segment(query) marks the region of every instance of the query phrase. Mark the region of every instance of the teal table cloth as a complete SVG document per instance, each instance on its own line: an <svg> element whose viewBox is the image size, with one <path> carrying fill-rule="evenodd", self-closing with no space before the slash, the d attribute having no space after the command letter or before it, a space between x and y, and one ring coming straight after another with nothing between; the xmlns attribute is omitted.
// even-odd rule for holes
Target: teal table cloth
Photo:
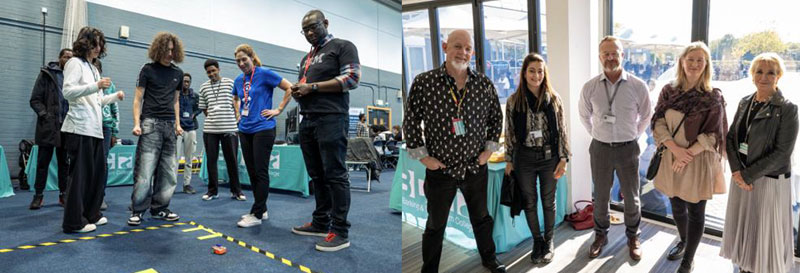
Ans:
<svg viewBox="0 0 800 273"><path fill-rule="evenodd" d="M0 144L0 198L9 197L15 195L13 189L10 177L10 173L8 167L8 165L4 151L4 149Z"/></svg>
<svg viewBox="0 0 800 273"><path fill-rule="evenodd" d="M307 171L299 145L275 145L273 148L269 163L270 187L278 189L300 192L305 197L310 196L309 185L310 178ZM250 185L250 179L242 155L241 149L239 149L237 157L239 178L241 184ZM218 180L229 181L227 169L222 151L220 150L217 164L218 168ZM208 182L208 171L204 163L200 171L199 177L207 184ZM204 154L202 162L206 162L206 158Z"/></svg>
<svg viewBox="0 0 800 273"><path fill-rule="evenodd" d="M426 199L423 190L425 175L425 167L417 160L409 158L405 149L401 149L390 195L390 208L397 210L402 210L402 221L424 230L427 217ZM500 204L500 197L505 163L489 163L489 174L487 190L487 205L489 214L493 217L494 221L493 239L496 245L497 253L507 252L523 241L532 237L523 213L516 217L510 217L510 208ZM468 215L466 204L462 195L459 190L452 205L445 234L446 239L462 247L469 249L477 249ZM567 204L567 187L565 175L558 182L556 194L556 225L561 223L566 212ZM540 231L543 230L544 223L541 205L539 204Z"/></svg>
<svg viewBox="0 0 800 273"><path fill-rule="evenodd" d="M107 186L133 185L133 171L136 149L136 145L116 145L111 148L107 159L108 175ZM28 178L28 182L31 187L30 191L35 191L34 186L36 178L38 151L38 145L34 145L31 151L30 158L25 169L25 172ZM45 191L51 191L58 190L57 163L55 151L48 167L48 176Z"/></svg>

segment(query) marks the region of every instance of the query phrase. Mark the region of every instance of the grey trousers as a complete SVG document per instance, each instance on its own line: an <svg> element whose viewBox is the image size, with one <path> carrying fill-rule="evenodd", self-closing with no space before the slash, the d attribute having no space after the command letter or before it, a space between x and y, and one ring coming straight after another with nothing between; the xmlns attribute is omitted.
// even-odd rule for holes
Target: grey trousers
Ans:
<svg viewBox="0 0 800 273"><path fill-rule="evenodd" d="M610 225L608 217L610 194L614 179L614 173L618 176L620 183L620 190L624 197L624 220L626 227L626 237L638 236L641 217L640 194L640 188L638 172L640 149L635 141L619 146L612 147L611 145L594 140L592 140L589 151L592 176L594 188L593 194L594 202L594 208L593 215L596 233L605 235Z"/></svg>

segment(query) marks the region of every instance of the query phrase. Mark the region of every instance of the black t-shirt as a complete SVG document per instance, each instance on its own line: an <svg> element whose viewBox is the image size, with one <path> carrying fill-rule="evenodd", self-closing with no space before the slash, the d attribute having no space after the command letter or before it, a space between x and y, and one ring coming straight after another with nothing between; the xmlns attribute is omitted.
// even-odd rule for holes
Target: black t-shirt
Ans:
<svg viewBox="0 0 800 273"><path fill-rule="evenodd" d="M349 64L359 64L357 49L351 42L341 39L333 38L316 52L306 73L306 83L315 83L330 80L340 75L342 66ZM316 92L303 97L298 100L300 106L301 114L312 113L348 113L349 107L349 92L345 91L340 93L328 93ZM308 54L302 58L300 65L300 74L298 79L302 79Z"/></svg>
<svg viewBox="0 0 800 273"><path fill-rule="evenodd" d="M157 62L152 62L144 65L141 70L139 76L136 86L144 88L142 111L141 118L153 118L163 120L175 120L174 106L175 100L175 92L181 90L183 75L182 70L173 64L169 66L164 66Z"/></svg>

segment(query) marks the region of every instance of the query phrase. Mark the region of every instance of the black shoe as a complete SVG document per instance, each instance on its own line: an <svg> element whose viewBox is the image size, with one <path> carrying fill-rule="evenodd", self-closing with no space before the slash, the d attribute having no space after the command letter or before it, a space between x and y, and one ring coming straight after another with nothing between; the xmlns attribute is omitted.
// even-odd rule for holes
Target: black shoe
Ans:
<svg viewBox="0 0 800 273"><path fill-rule="evenodd" d="M544 241L541 237L534 237L533 240L533 249L531 255L531 261L535 264L541 263L542 261L542 253Z"/></svg>
<svg viewBox="0 0 800 273"><path fill-rule="evenodd" d="M688 261L685 259L683 259L676 273L688 273L692 272L694 263L692 262L694 261Z"/></svg>
<svg viewBox="0 0 800 273"><path fill-rule="evenodd" d="M670 260L677 260L683 258L685 251L685 244L682 240L676 243L676 244L669 252L667 259Z"/></svg>
<svg viewBox="0 0 800 273"><path fill-rule="evenodd" d="M320 229L313 226L312 223L306 223L304 225L292 228L292 233L294 233L299 235L314 236L327 237L329 232L326 230Z"/></svg>
<svg viewBox="0 0 800 273"><path fill-rule="evenodd" d="M487 268L493 273L505 273L506 271L506 267L507 266L503 265L496 257L491 259L482 261L482 265Z"/></svg>
<svg viewBox="0 0 800 273"><path fill-rule="evenodd" d="M19 182L19 186L20 190L26 190L24 191L30 190L30 186L29 185L25 179L20 179Z"/></svg>
<svg viewBox="0 0 800 273"><path fill-rule="evenodd" d="M32 201L31 202L29 208L31 210L36 210L40 209L43 205L43 195L41 194L35 194Z"/></svg>
<svg viewBox="0 0 800 273"><path fill-rule="evenodd" d="M552 238L548 239L547 239L542 242L543 243L540 254L541 256L541 263L542 263L546 264L551 262L554 256L554 247L553 243Z"/></svg>
<svg viewBox="0 0 800 273"><path fill-rule="evenodd" d="M191 185L185 185L183 188L183 192L187 194L196 194L196 189L195 191Z"/></svg>
<svg viewBox="0 0 800 273"><path fill-rule="evenodd" d="M155 214L152 214L152 218L157 219L162 219L168 221L176 221L180 219L180 218L176 213L172 212L168 209L164 209Z"/></svg>
<svg viewBox="0 0 800 273"><path fill-rule="evenodd" d="M350 246L349 240L340 236L335 233L331 232L327 234L325 239L317 243L316 244L315 249L320 251L331 252L337 251L346 248Z"/></svg>

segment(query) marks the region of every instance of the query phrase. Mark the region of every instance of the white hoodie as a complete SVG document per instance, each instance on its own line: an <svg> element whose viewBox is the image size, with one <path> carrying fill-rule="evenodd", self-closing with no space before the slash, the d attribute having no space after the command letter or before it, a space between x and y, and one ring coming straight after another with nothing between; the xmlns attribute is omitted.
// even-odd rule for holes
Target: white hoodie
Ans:
<svg viewBox="0 0 800 273"><path fill-rule="evenodd" d="M119 101L117 94L103 95L103 91L96 84L101 78L96 68L88 62L81 58L77 57L73 57L67 61L64 71L63 92L64 97L69 103L69 110L61 129L62 132L88 136L103 139L102 122L102 106L106 104L113 103Z"/></svg>

